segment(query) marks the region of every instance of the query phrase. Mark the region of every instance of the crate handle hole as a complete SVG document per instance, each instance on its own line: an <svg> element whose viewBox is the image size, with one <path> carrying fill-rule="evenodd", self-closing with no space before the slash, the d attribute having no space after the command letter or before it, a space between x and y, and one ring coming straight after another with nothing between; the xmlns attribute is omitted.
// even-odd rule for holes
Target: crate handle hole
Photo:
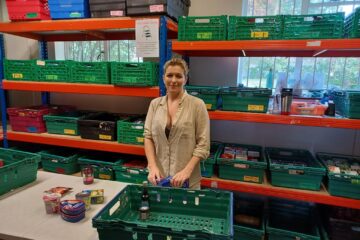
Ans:
<svg viewBox="0 0 360 240"><path fill-rule="evenodd" d="M198 206L199 204L199 197L195 197L195 205Z"/></svg>
<svg viewBox="0 0 360 240"><path fill-rule="evenodd" d="M160 193L157 193L156 196L156 201L159 202L161 201L161 197Z"/></svg>

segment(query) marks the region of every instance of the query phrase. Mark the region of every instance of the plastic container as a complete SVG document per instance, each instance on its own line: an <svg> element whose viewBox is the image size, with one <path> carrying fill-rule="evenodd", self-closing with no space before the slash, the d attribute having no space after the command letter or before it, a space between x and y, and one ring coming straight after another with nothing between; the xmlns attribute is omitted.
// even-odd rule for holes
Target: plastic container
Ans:
<svg viewBox="0 0 360 240"><path fill-rule="evenodd" d="M204 177L212 177L214 173L214 170L216 162L221 152L223 147L222 143L218 142L211 142L210 151L210 155L207 159L200 162L201 174Z"/></svg>
<svg viewBox="0 0 360 240"><path fill-rule="evenodd" d="M63 19L82 18L86 18L90 17L89 4L89 0L48 0L49 2L50 14L52 19Z"/></svg>
<svg viewBox="0 0 360 240"><path fill-rule="evenodd" d="M76 112L73 111L69 112L55 114L45 115L43 117L44 121L45 120L48 133L54 134L69 135L78 135L78 120L83 118L90 114L89 113L80 111Z"/></svg>
<svg viewBox="0 0 360 240"><path fill-rule="evenodd" d="M108 62L74 62L74 63L71 68L71 82L80 83L104 84L110 84L110 67Z"/></svg>
<svg viewBox="0 0 360 240"><path fill-rule="evenodd" d="M10 80L29 81L33 81L38 79L38 72L34 69L36 69L36 61L34 60L9 60L5 59L4 62L4 71L5 79Z"/></svg>
<svg viewBox="0 0 360 240"><path fill-rule="evenodd" d="M138 239L192 239L196 240L205 239L229 240L232 239L233 231L232 221L233 217L232 208L233 197L231 192L208 190L188 190L177 188L170 188L148 187L149 200L150 206L150 214L147 220L140 220L139 215L139 208L141 203L142 187L137 185L128 185L117 195L92 219L93 227L97 228L100 240L132 239L135 234Z"/></svg>
<svg viewBox="0 0 360 240"><path fill-rule="evenodd" d="M146 159L142 157L137 157L139 158L134 158L130 160L128 160L121 164L117 164L113 167L115 171L115 180L117 181L131 183L135 183L140 184L147 180L148 175L148 171L146 167L147 163Z"/></svg>
<svg viewBox="0 0 360 240"><path fill-rule="evenodd" d="M190 95L197 97L201 99L205 102L208 111L209 110L216 110L218 106L218 102L219 92L220 91L219 87L205 86L194 86L186 85L185 88Z"/></svg>
<svg viewBox="0 0 360 240"><path fill-rule="evenodd" d="M133 117L129 119L117 121L117 130L118 128L117 135L118 141L119 143L132 144L143 145L144 143L144 138L143 134L144 132L145 116L141 116L137 117Z"/></svg>
<svg viewBox="0 0 360 240"><path fill-rule="evenodd" d="M79 156L74 150L70 150L65 148L57 148L55 149L45 150L40 152L42 164L43 166L43 170L53 172L64 174L73 174L79 171L79 166L77 162L77 160Z"/></svg>
<svg viewBox="0 0 360 240"><path fill-rule="evenodd" d="M360 119L360 91L336 91L332 93L332 96L334 100L336 113L345 117L356 119Z"/></svg>
<svg viewBox="0 0 360 240"><path fill-rule="evenodd" d="M290 114L293 115L305 115L320 116L324 115L327 108L326 106L321 104L317 101L313 100L301 99L293 99L292 103L291 104L291 110Z"/></svg>
<svg viewBox="0 0 360 240"><path fill-rule="evenodd" d="M71 77L70 73L71 65L75 62L71 61L49 60L37 60L36 63L36 68L38 77L37 79L38 81L57 82L71 82Z"/></svg>
<svg viewBox="0 0 360 240"><path fill-rule="evenodd" d="M6 4L7 6L9 19L12 21L38 20L46 20L50 19L50 15L48 5L48 1L46 0L6 0Z"/></svg>
<svg viewBox="0 0 360 240"><path fill-rule="evenodd" d="M126 16L126 0L113 0L109 1L99 0L89 0L90 7L91 17L96 18L100 18L117 17Z"/></svg>

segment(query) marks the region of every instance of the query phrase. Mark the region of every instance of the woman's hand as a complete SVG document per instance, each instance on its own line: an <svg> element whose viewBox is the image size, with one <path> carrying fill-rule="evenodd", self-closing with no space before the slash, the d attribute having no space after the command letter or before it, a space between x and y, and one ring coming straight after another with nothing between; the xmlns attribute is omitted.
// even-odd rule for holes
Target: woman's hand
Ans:
<svg viewBox="0 0 360 240"><path fill-rule="evenodd" d="M174 187L182 187L185 181L187 181L190 177L192 171L191 171L186 168L184 168L184 169L174 175L171 180L171 185Z"/></svg>
<svg viewBox="0 0 360 240"><path fill-rule="evenodd" d="M150 167L149 165L148 170L149 171L148 178L149 182L153 185L156 186L158 181L160 181L160 180L163 176L162 177L159 169L157 166L152 166Z"/></svg>

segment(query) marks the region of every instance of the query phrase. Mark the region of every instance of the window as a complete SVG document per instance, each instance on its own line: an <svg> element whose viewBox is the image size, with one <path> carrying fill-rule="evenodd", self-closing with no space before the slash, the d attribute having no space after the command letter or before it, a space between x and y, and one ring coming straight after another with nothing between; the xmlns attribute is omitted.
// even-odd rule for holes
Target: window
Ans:
<svg viewBox="0 0 360 240"><path fill-rule="evenodd" d="M251 87L269 87L279 90L281 83L286 86L302 90L303 95L308 96L310 89L310 94L318 90L335 89L360 89L360 58L322 58L270 57L256 57L252 58L240 58L239 65L238 83ZM314 14L325 13L344 12L347 17L356 7L360 6L360 1L344 0L247 0L243 0L243 15L254 16L289 14Z"/></svg>
<svg viewBox="0 0 360 240"><path fill-rule="evenodd" d="M134 62L142 62L142 58L136 57L135 41L125 40L117 41L89 41L69 42L65 42L64 46L65 58L66 60L85 61L93 62L96 61L111 61Z"/></svg>

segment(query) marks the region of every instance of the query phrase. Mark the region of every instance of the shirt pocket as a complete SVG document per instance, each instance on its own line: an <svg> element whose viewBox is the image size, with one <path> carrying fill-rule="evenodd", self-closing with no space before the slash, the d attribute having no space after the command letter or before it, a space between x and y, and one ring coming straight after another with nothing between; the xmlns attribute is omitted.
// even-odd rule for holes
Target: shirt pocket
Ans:
<svg viewBox="0 0 360 240"><path fill-rule="evenodd" d="M195 134L195 131L193 123L189 121L185 121L181 127L182 131L181 132L181 138L186 139L190 139L194 138Z"/></svg>

